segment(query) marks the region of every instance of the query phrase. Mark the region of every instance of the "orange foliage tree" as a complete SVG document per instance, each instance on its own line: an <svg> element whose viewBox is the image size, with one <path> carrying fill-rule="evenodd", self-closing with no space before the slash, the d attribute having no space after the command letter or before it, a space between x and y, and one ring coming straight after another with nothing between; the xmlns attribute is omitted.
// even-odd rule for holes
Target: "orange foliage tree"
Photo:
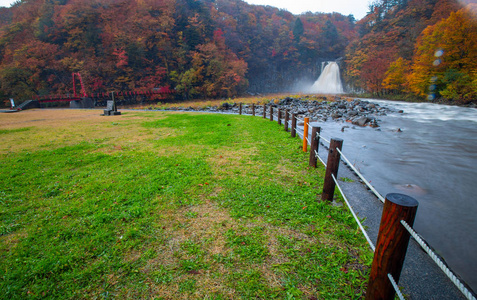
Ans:
<svg viewBox="0 0 477 300"><path fill-rule="evenodd" d="M343 73L346 81L358 91L363 90L374 94L395 93L406 93L410 87L408 78L410 70L409 65L413 59L416 43L420 34L428 25L432 25L449 15L461 7L458 0L376 0L370 6L370 11L364 18L357 22L359 38L348 45L345 62L346 68ZM413 79L415 83L412 88L416 91L418 81L421 86L424 79L428 81L422 89L428 89L429 85L428 79L423 72L415 72ZM427 93L417 93L421 96L427 96ZM425 76L418 80L418 76Z"/></svg>
<svg viewBox="0 0 477 300"><path fill-rule="evenodd" d="M382 83L383 87L388 90L395 93L403 93L407 91L407 76L409 73L409 69L410 63L401 57L398 58L398 59L391 63L385 74L385 77Z"/></svg>
<svg viewBox="0 0 477 300"><path fill-rule="evenodd" d="M187 71L184 76L180 77L178 86L178 90L183 93L188 97L193 97L195 92L210 97L230 97L244 91L248 84L245 78L245 74L247 69L247 65L244 61L240 59L229 49L225 45L221 30L217 30L214 34L214 41L197 47L198 51L194 53L192 61L192 68ZM202 82L201 86L194 86L194 82Z"/></svg>
<svg viewBox="0 0 477 300"><path fill-rule="evenodd" d="M454 100L459 103L466 103L477 97L477 76L477 22L475 18L477 4L469 4L468 6L452 14L447 18L432 26L427 27L422 33L416 45L416 50L411 73L408 79L409 88L417 95L424 96L431 94L431 96L441 96L450 100Z"/></svg>
<svg viewBox="0 0 477 300"><path fill-rule="evenodd" d="M168 86L178 91L178 96L197 97L231 97L243 92L249 87L256 92L266 92L282 90L294 84L299 76L317 77L322 61L334 59L343 56L346 45L356 34L354 17L339 14L307 13L298 17L286 11L269 6L255 6L239 0L30 0L18 1L10 8L0 8L0 61L1 93L7 97L11 96L26 99L36 94L51 94L72 92L71 72L80 72L89 92L107 92L113 90L148 90L159 87Z"/></svg>

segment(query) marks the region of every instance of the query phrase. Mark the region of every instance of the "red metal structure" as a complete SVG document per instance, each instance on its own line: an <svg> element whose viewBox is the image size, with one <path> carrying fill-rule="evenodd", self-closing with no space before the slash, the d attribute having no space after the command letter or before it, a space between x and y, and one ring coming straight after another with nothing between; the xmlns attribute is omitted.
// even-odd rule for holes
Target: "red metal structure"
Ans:
<svg viewBox="0 0 477 300"><path fill-rule="evenodd" d="M77 97L76 86L75 75L77 76L80 82L81 88L82 97L87 97L87 96L83 83L81 75L78 71L77 73L72 73L73 83L74 96L75 98Z"/></svg>
<svg viewBox="0 0 477 300"><path fill-rule="evenodd" d="M73 95L69 94L65 95L56 95L36 96L35 99L41 103L51 102L74 101L80 101L86 98L91 98L94 102L95 106L105 106L107 101L108 100L113 99L111 93L95 93L87 94L85 88L81 75L79 72L72 73L73 85ZM115 99L119 105L127 105L140 103L152 99L157 99L157 95L162 95L171 94L174 92L168 87L163 87L148 91L128 91L114 92ZM76 89L76 82L78 79L81 87L79 94Z"/></svg>

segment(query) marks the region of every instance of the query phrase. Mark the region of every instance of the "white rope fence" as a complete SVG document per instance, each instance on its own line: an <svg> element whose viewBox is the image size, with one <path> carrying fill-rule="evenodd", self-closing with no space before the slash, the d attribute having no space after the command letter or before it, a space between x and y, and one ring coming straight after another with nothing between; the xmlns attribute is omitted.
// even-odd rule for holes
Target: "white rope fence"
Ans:
<svg viewBox="0 0 477 300"><path fill-rule="evenodd" d="M427 245L413 229L403 220L401 222L405 228L406 228L416 241L426 252L430 257L448 277L467 299L472 300L477 300L473 295L455 275L442 261ZM385 199L364 177L353 165L349 160L342 152L339 148L335 149L340 153L341 157L376 196L380 201L384 203ZM332 177L351 212L372 250L375 251L375 247L360 222L350 205L338 181L332 173ZM392 284L400 300L405 300L398 286L390 273L388 277ZM326 168L326 165L315 149L315 155L323 164ZM320 138L326 140L321 135Z"/></svg>
<svg viewBox="0 0 477 300"><path fill-rule="evenodd" d="M310 125L311 122L307 122L309 123L307 124L309 128L310 132L313 128L314 127Z"/></svg>
<svg viewBox="0 0 477 300"><path fill-rule="evenodd" d="M364 177L353 165L346 157L341 151L341 150L337 148L337 151L341 154L341 158L345 160L345 161L348 165L360 178L370 189L376 196L380 201L384 203L385 202L385 198L367 181Z"/></svg>
<svg viewBox="0 0 477 300"><path fill-rule="evenodd" d="M473 295L454 274L425 243L419 236L405 221L400 221L403 225L410 233L418 243L449 278L463 294L468 299L477 300ZM375 251L375 246L370 238L350 204L339 183L335 176L333 174L332 177L350 211L373 252ZM338 147L337 150L340 153L341 157L347 164L375 195L383 204L386 200L354 166ZM387 275L400 300L404 300L405 299L391 274ZM309 145L311 143L308 137L304 137L304 129L299 131L298 128L294 128L296 132L302 139L306 139ZM315 149L314 153L315 155L325 167L328 167ZM317 133L317 137L330 144L330 141ZM295 116L295 119L300 122L304 122L304 120ZM292 125L292 120L289 120L287 124ZM309 129L314 129L308 122Z"/></svg>
<svg viewBox="0 0 477 300"><path fill-rule="evenodd" d="M301 131L296 130L296 132L303 140L304 133L300 132Z"/></svg>
<svg viewBox="0 0 477 300"><path fill-rule="evenodd" d="M449 278L454 284L462 293L467 299L472 300L477 300L468 289L464 285L446 265L442 261L427 245L417 233L403 220L401 220L401 223L407 230L416 241L424 250L439 267Z"/></svg>
<svg viewBox="0 0 477 300"><path fill-rule="evenodd" d="M325 167L326 169L327 165L319 155L317 151L315 150L314 149L315 155Z"/></svg>
<svg viewBox="0 0 477 300"><path fill-rule="evenodd" d="M331 144L329 143L331 142L322 136L323 135L317 134L318 138L319 136L321 140L323 140L329 144Z"/></svg>
<svg viewBox="0 0 477 300"><path fill-rule="evenodd" d="M468 300L477 300L474 296L457 277L442 261L427 245L419 235L402 219L401 223L416 241L447 276ZM373 252L375 252L375 246L360 221L350 204L338 181L332 173L332 177L342 196L349 209ZM385 203L385 198L371 185L342 152L339 148L336 148L345 162L376 196L381 202ZM405 299L391 274L387 274L388 277L400 300L404 300ZM304 137L304 130L299 130L295 127L295 131L302 139L306 139L307 143L311 145L311 143L308 137ZM328 166L319 155L318 151L314 150L315 155L326 168ZM317 137L330 144L330 141L317 133ZM286 122L290 127L294 123L292 118ZM295 116L295 119L300 122L304 122L304 120ZM311 130L314 127L307 123L307 124ZM272 114L278 118L278 112ZM267 114L265 110L265 117Z"/></svg>
<svg viewBox="0 0 477 300"><path fill-rule="evenodd" d="M365 178L354 166L342 152L341 150L337 148L337 151L340 153L341 157L347 164L358 176L368 187L376 196L380 201L384 203L385 199L366 179ZM329 144L330 144L330 141L325 138L321 135L317 134L320 138L322 140L323 140ZM321 159L320 157L320 161L322 161Z"/></svg>
<svg viewBox="0 0 477 300"><path fill-rule="evenodd" d="M350 210L360 229L365 237L373 252L375 252L375 246L368 235L366 231L362 225L359 219L355 213L348 200L341 188L338 181L332 173L332 177L342 196Z"/></svg>
<svg viewBox="0 0 477 300"><path fill-rule="evenodd" d="M400 300L405 300L405 299L400 290L397 284L391 274L388 273L387 275L394 289Z"/></svg>

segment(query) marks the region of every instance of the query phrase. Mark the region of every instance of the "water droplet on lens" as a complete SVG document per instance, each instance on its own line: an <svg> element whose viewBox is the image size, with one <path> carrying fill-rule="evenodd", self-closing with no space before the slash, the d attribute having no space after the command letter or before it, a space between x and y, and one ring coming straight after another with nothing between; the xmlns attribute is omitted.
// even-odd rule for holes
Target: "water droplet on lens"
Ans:
<svg viewBox="0 0 477 300"><path fill-rule="evenodd" d="M436 59L433 63L434 66L438 66L441 62L441 60L440 59Z"/></svg>
<svg viewBox="0 0 477 300"><path fill-rule="evenodd" d="M440 49L435 52L435 57L440 57L444 54L444 50Z"/></svg>

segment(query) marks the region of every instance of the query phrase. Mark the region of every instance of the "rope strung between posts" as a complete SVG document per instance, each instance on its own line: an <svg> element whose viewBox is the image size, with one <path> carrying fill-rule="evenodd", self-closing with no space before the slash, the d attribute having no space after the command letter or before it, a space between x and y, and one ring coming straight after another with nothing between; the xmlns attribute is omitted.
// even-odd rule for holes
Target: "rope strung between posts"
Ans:
<svg viewBox="0 0 477 300"><path fill-rule="evenodd" d="M427 245L417 233L403 220L401 220L401 223L407 230L416 241L440 268L449 278L454 284L462 293L466 298L472 300L477 300L468 289L464 285L446 265L442 261Z"/></svg>
<svg viewBox="0 0 477 300"><path fill-rule="evenodd" d="M302 133L296 129L296 133L303 139L304 133Z"/></svg>
<svg viewBox="0 0 477 300"><path fill-rule="evenodd" d="M330 144L330 141L325 138L319 134L317 132L317 136L321 138L323 140L329 144Z"/></svg>
<svg viewBox="0 0 477 300"><path fill-rule="evenodd" d="M312 122L308 122L307 124L311 133L312 130L313 128L314 127L309 124Z"/></svg>
<svg viewBox="0 0 477 300"><path fill-rule="evenodd" d="M384 203L385 202L385 198L367 181L364 177L353 165L346 157L341 151L338 147L337 150L341 155L341 158L345 160L345 161L348 165L360 178L370 189L378 198L380 201Z"/></svg>
<svg viewBox="0 0 477 300"><path fill-rule="evenodd" d="M304 124L304 119L301 119L295 116L295 119L300 122L303 122Z"/></svg>
<svg viewBox="0 0 477 300"><path fill-rule="evenodd" d="M374 253L375 251L375 247L361 223L354 211L349 203L349 202L341 188L338 181L337 180L334 175L335 174L331 174L334 181L345 201L350 210L358 225L363 234L371 248Z"/></svg>
<svg viewBox="0 0 477 300"><path fill-rule="evenodd" d="M400 300L405 300L405 299L400 290L397 284L391 274L387 273L389 274L387 274L390 281Z"/></svg>
<svg viewBox="0 0 477 300"><path fill-rule="evenodd" d="M401 223L416 241L447 276L468 300L477 300L473 295L456 276L428 246L414 230L402 219ZM375 252L375 247L351 206L338 181L332 173L332 177L339 190L357 223L360 229L365 237L373 252ZM385 200L354 166L346 157L339 148L335 149L340 153L341 157L369 188L377 196L380 201L385 202ZM387 275L400 300L405 300L399 288L391 274ZM326 164L315 149L315 155L326 168ZM328 143L331 142L317 133L317 136ZM297 130L296 131L299 136L303 138L304 134ZM305 121L296 117L294 118L298 121L304 122ZM291 125L292 121L290 119L287 123ZM311 144L307 136L306 138L307 142ZM308 123L309 128L313 127ZM273 115L278 117L278 113ZM327 147L321 143L320 144Z"/></svg>
<svg viewBox="0 0 477 300"><path fill-rule="evenodd" d="M319 155L317 151L315 150L314 149L315 155L325 167L326 169L327 165L322 159Z"/></svg>

